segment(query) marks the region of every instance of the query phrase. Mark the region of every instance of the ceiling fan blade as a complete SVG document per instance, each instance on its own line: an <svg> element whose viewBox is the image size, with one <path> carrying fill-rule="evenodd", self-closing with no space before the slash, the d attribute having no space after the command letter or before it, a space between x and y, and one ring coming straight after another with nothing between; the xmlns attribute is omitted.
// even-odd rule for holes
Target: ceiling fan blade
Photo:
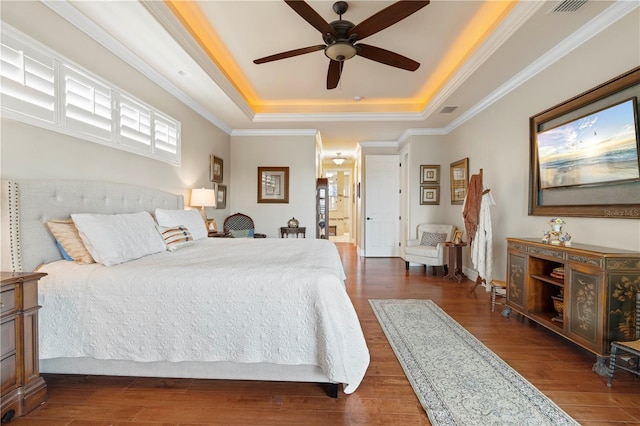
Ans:
<svg viewBox="0 0 640 426"><path fill-rule="evenodd" d="M411 59L393 52L377 47L360 43L355 46L358 51L357 55L361 56L368 59L388 65L399 68L411 71L415 71L421 64Z"/></svg>
<svg viewBox="0 0 640 426"><path fill-rule="evenodd" d="M288 58L313 52L317 51L322 50L327 46L324 45L315 45L317 46L312 46L293 50L280 53L257 59L253 61L255 64L259 64Z"/></svg>
<svg viewBox="0 0 640 426"><path fill-rule="evenodd" d="M351 29L348 34L350 35L357 34L357 40L361 40L386 28L398 22L416 12L430 3L430 1L422 1L407 0L403 1L399 1L378 12L360 23Z"/></svg>
<svg viewBox="0 0 640 426"><path fill-rule="evenodd" d="M340 80L342 69L344 62L330 60L327 76L327 88L328 90L336 88Z"/></svg>
<svg viewBox="0 0 640 426"><path fill-rule="evenodd" d="M289 1L285 0L285 3L288 5L299 15L306 21L324 35L328 33L335 35L337 35L332 26L325 20L312 8L304 1L297 0Z"/></svg>

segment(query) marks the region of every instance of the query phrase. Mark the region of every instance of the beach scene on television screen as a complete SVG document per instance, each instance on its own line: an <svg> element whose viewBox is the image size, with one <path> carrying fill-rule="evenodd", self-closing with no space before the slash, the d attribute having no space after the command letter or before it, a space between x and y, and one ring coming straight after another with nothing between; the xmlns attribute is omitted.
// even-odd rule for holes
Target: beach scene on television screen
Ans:
<svg viewBox="0 0 640 426"><path fill-rule="evenodd" d="M602 185L617 182L638 180L640 176L638 157L638 147L635 108L636 98L628 100L554 128L538 133L537 138L540 189L588 185Z"/></svg>

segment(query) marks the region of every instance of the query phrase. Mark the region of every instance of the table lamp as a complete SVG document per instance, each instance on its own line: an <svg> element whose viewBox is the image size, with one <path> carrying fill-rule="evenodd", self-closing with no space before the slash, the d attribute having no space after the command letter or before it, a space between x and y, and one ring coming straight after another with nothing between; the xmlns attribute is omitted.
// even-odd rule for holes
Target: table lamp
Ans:
<svg viewBox="0 0 640 426"><path fill-rule="evenodd" d="M201 189L191 189L191 195L190 206L195 207L200 207L200 211L204 221L208 225L208 221L205 210L205 207L216 207L217 205L216 191L212 189L199 188Z"/></svg>

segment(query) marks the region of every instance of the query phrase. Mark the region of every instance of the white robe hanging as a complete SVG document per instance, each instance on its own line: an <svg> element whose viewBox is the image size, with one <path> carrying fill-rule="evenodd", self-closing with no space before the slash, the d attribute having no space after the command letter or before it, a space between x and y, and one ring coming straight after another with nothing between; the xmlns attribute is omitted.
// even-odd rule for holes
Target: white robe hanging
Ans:
<svg viewBox="0 0 640 426"><path fill-rule="evenodd" d="M471 259L477 272L485 281L484 285L487 292L490 291L490 284L492 280L492 265L493 261L492 238L492 230L491 223L490 206L496 204L491 192L487 192L482 197L477 230L471 248Z"/></svg>

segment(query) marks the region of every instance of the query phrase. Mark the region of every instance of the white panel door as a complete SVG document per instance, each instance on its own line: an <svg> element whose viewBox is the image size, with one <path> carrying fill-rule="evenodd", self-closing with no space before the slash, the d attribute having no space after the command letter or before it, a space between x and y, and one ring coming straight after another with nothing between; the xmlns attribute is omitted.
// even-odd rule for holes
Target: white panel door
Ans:
<svg viewBox="0 0 640 426"><path fill-rule="evenodd" d="M398 155L367 155L365 169L365 257L399 257L400 219L399 215L400 207L400 172Z"/></svg>

